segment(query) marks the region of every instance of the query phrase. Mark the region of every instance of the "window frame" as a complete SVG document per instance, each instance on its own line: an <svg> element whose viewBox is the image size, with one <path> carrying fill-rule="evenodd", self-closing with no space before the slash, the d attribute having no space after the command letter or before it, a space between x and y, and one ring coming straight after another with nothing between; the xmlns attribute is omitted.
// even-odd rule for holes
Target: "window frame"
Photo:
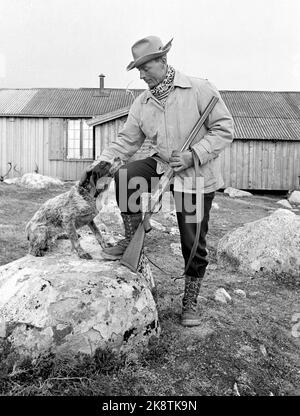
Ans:
<svg viewBox="0 0 300 416"><path fill-rule="evenodd" d="M83 143L84 139L83 132L83 122L85 122L90 119L88 119L77 117L73 117L75 118L70 118L66 119L66 145L65 160L68 161L94 161L95 157L95 131L94 126L91 127L92 135L92 157L84 157L82 156L83 152ZM80 122L80 130L79 147L79 151L80 155L77 159L77 157L68 157L69 145L69 122L71 121L75 121L77 120L81 121Z"/></svg>

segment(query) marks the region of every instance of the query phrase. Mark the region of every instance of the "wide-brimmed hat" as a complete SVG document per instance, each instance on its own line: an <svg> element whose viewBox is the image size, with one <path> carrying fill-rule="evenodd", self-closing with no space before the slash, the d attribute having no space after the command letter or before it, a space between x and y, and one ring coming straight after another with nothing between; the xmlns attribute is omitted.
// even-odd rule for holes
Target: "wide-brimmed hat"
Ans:
<svg viewBox="0 0 300 416"><path fill-rule="evenodd" d="M173 38L164 46L160 38L156 36L149 36L136 42L132 47L132 54L134 59L127 67L128 71L134 68L138 67L143 64L150 60L155 59L166 54L170 49L172 45L171 45Z"/></svg>

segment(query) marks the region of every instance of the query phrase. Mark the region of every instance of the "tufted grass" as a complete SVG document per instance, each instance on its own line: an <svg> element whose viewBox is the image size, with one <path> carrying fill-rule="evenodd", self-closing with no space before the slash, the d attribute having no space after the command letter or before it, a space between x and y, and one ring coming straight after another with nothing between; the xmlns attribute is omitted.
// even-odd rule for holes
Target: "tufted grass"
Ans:
<svg viewBox="0 0 300 416"><path fill-rule="evenodd" d="M157 302L162 332L159 340L152 339L147 350L137 354L118 356L109 351L97 350L93 357L83 354L61 358L48 354L33 361L29 358L20 360L6 339L0 342L0 394L15 396L71 396L118 395L131 396L148 395L178 395L266 396L299 395L300 377L299 357L300 337L292 336L293 316L300 311L299 299L300 288L288 282L268 276L260 275L253 278L235 270L233 266L218 264L216 260L217 242L226 232L247 222L261 218L277 207L276 198L259 196L240 202L218 193L215 200L220 206L220 210L212 210L208 240L210 263L199 298L199 308L204 323L200 327L188 329L180 326L180 305L184 282L179 279L174 282L170 275L177 276L182 269L182 259L173 255L169 243L179 243L179 236L153 230L146 238L146 250L149 257L170 274L166 274L152 266L159 294ZM34 191L23 190L13 185L0 184L0 266L27 254L27 244L23 231L27 222L42 202L62 192L62 190ZM232 302L225 305L214 302L215 289L223 287L232 295ZM234 294L234 289L243 289L247 295L245 299ZM166 225L172 225L158 213L154 218ZM110 222L109 226L117 233L121 232L117 225ZM70 188L71 184L65 184L64 191Z"/></svg>

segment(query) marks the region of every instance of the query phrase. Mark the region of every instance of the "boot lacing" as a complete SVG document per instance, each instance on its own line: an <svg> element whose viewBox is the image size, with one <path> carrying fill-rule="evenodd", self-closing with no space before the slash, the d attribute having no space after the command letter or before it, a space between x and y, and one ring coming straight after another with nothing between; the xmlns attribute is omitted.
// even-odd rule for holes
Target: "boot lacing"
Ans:
<svg viewBox="0 0 300 416"><path fill-rule="evenodd" d="M199 294L201 282L201 279L185 275L185 289L184 296L182 302L183 309L184 311L188 310L192 310L194 312L198 311L197 310L197 298Z"/></svg>
<svg viewBox="0 0 300 416"><path fill-rule="evenodd" d="M142 215L141 213L133 214L127 214L121 213L122 219L124 224L125 232L125 238L121 239L117 244L117 246L119 246L126 249L131 239L138 227L138 226L142 220Z"/></svg>

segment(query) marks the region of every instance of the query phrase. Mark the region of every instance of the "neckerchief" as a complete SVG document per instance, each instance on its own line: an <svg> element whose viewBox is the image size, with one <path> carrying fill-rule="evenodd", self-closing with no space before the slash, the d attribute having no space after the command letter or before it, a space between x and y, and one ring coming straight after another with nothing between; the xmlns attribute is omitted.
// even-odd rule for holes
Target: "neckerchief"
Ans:
<svg viewBox="0 0 300 416"><path fill-rule="evenodd" d="M166 75L162 82L150 90L150 91L154 96L154 97L160 101L163 106L164 106L167 98L170 92L173 90L174 86L173 84L175 75L175 70L172 66L168 65Z"/></svg>

